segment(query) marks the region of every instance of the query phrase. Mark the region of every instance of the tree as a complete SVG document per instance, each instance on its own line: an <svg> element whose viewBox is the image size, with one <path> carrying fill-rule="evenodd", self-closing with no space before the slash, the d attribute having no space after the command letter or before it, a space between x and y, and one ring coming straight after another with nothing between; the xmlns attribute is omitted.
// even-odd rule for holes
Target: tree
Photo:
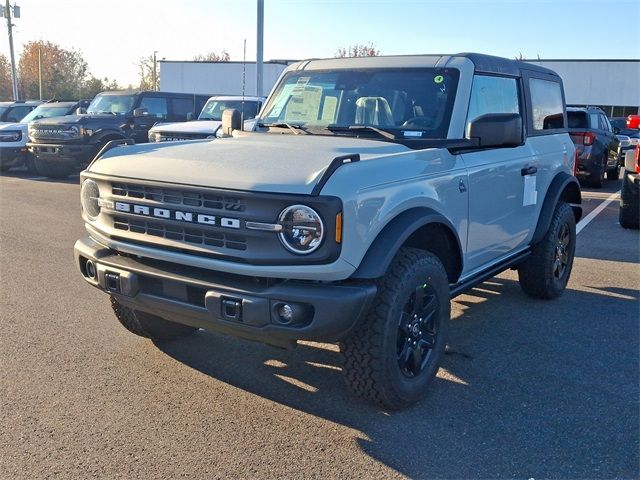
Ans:
<svg viewBox="0 0 640 480"><path fill-rule="evenodd" d="M198 61L221 62L226 62L230 61L230 54L225 50L221 50L223 51L219 54L213 51L203 55L197 55L194 57L194 61Z"/></svg>
<svg viewBox="0 0 640 480"><path fill-rule="evenodd" d="M144 90L159 90L160 80L159 70L157 70L157 63L156 66L156 71L155 86L153 76L154 66L154 59L153 55L146 57L141 57L137 65L140 70L140 80L139 89Z"/></svg>
<svg viewBox="0 0 640 480"><path fill-rule="evenodd" d="M11 72L11 68L10 63L5 55L0 53L0 100L13 100L13 94Z"/></svg>
<svg viewBox="0 0 640 480"><path fill-rule="evenodd" d="M337 58L354 57L379 56L381 53L375 46L371 41L367 44L355 44L345 48L339 48L337 52L333 56Z"/></svg>
<svg viewBox="0 0 640 480"><path fill-rule="evenodd" d="M40 52L43 98L74 99L83 96L85 84L88 76L88 65L78 50L67 50L51 42L40 40L38 41L31 41L25 44L18 63L19 76L19 86L22 98L39 98L39 67L38 56Z"/></svg>

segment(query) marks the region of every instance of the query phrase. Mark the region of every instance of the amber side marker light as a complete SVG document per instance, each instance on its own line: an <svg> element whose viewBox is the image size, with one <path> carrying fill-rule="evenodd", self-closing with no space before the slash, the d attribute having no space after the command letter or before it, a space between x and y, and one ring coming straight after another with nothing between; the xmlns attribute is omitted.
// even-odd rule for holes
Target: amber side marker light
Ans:
<svg viewBox="0 0 640 480"><path fill-rule="evenodd" d="M342 221L343 219L342 212L339 212L336 216L335 239L336 243L341 243L342 237Z"/></svg>

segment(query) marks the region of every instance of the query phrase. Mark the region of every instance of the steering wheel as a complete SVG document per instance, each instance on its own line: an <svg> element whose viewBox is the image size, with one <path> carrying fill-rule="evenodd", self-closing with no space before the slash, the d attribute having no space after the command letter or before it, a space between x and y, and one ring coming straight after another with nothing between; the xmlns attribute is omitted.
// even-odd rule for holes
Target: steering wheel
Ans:
<svg viewBox="0 0 640 480"><path fill-rule="evenodd" d="M416 116L408 119L402 125L403 127L410 126L424 127L431 128L432 126L433 119L425 116Z"/></svg>

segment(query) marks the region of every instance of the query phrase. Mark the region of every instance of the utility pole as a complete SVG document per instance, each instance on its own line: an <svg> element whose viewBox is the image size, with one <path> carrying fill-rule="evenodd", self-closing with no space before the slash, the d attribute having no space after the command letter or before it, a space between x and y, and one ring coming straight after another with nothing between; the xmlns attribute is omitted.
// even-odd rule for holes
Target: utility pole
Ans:
<svg viewBox="0 0 640 480"><path fill-rule="evenodd" d="M41 49L42 48L38 47L38 67L39 87L39 98L41 101L43 97L42 88L42 72L41 53Z"/></svg>
<svg viewBox="0 0 640 480"><path fill-rule="evenodd" d="M256 66L256 96L263 96L263 45L264 23L264 0L257 0L257 43Z"/></svg>
<svg viewBox="0 0 640 480"><path fill-rule="evenodd" d="M159 52L154 50L153 55L153 63L152 80L152 84L153 86L152 88L155 92L157 89L157 67L156 54Z"/></svg>
<svg viewBox="0 0 640 480"><path fill-rule="evenodd" d="M11 12L12 8L16 8L15 15L16 18L20 18L20 9L14 5L14 7L10 6L9 0L6 0L6 5L4 11L5 16L7 19L8 30L10 51L10 56L12 73L13 89L13 93L14 101L19 100L16 71L14 51L13 43L12 30L13 25L11 19Z"/></svg>

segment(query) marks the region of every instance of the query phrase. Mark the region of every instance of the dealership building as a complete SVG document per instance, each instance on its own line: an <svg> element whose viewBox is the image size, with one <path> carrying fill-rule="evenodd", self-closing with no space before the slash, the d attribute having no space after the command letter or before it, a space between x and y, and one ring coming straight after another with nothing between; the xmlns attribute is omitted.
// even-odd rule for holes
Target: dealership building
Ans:
<svg viewBox="0 0 640 480"><path fill-rule="evenodd" d="M640 60L524 60L556 71L563 79L567 104L575 106L600 106L610 118L640 113ZM237 95L255 95L257 90L256 85L256 62L223 62L177 61L160 60L160 88L164 91ZM271 60L263 64L263 80L262 93L267 95L282 72L294 60Z"/></svg>

